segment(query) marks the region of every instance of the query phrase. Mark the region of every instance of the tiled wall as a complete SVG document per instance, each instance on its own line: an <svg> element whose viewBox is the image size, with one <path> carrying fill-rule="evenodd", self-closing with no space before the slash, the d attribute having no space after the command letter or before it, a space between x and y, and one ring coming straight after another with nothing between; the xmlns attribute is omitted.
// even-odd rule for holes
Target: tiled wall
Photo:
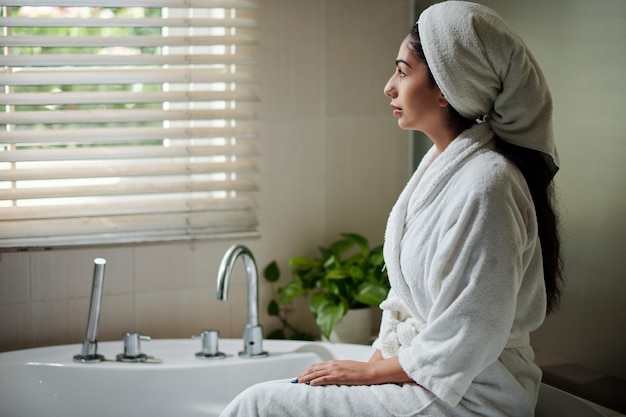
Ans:
<svg viewBox="0 0 626 417"><path fill-rule="evenodd" d="M216 267L219 263L218 251L204 245L168 244L145 247L137 247L21 253L3 253L0 262L0 347L2 351L28 347L80 342L85 335L93 273L93 258L100 257L107 259L105 274L99 336L100 340L120 340L123 332L136 330L154 337L188 337L207 327L217 328L224 334L232 334L231 323L243 323L246 310L237 308L235 303L220 303L215 300ZM234 279L230 299L245 300L244 277ZM195 256L203 253L210 256Z"/></svg>

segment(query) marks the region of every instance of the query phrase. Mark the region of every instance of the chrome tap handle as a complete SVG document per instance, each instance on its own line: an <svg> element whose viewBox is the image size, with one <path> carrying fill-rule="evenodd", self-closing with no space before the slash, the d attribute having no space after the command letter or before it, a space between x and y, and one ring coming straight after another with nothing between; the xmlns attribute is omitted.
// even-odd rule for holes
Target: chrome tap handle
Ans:
<svg viewBox="0 0 626 417"><path fill-rule="evenodd" d="M144 361L148 359L147 355L141 353L140 341L149 341L152 339L148 336L144 336L137 332L126 332L123 336L124 354L117 354L117 360L124 362L137 362Z"/></svg>
<svg viewBox="0 0 626 417"><path fill-rule="evenodd" d="M137 332L128 332L123 335L124 350L124 354L129 357L135 357L141 355L140 341L149 341L152 339L148 336L144 336Z"/></svg>
<svg viewBox="0 0 626 417"><path fill-rule="evenodd" d="M219 331L210 329L212 330L205 330L201 332L200 336L193 336L193 338L202 338L202 351L195 354L195 356L200 359L222 359L226 357L225 353L220 352L218 347L219 339Z"/></svg>

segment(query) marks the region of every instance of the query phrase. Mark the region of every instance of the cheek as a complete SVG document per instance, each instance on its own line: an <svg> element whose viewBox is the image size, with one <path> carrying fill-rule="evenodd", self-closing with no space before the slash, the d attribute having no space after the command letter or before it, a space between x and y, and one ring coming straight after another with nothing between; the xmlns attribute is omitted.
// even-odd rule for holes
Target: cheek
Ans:
<svg viewBox="0 0 626 417"><path fill-rule="evenodd" d="M407 97L407 103L412 111L417 112L424 112L437 106L438 100L438 96L435 90L423 85L419 85L412 89L409 93Z"/></svg>
<svg viewBox="0 0 626 417"><path fill-rule="evenodd" d="M404 111L413 117L417 116L424 111L424 104L423 96L421 96L414 90L411 95L408 96L405 107L403 109Z"/></svg>

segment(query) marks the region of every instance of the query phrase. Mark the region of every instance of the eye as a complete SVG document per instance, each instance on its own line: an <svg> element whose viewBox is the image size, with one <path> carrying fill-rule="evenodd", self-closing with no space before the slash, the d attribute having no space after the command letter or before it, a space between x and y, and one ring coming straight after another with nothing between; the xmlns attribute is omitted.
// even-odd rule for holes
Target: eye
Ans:
<svg viewBox="0 0 626 417"><path fill-rule="evenodd" d="M399 67L397 67L397 71L396 72L398 76L402 78L406 76L407 74Z"/></svg>

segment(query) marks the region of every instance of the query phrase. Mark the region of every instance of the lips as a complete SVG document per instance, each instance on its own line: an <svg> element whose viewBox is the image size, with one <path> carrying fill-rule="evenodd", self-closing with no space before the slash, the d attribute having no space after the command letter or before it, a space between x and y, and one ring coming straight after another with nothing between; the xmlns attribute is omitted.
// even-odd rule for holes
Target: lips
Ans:
<svg viewBox="0 0 626 417"><path fill-rule="evenodd" d="M402 108L399 107L392 104L390 104L391 109L392 107L393 114L394 116L398 116L402 114Z"/></svg>

